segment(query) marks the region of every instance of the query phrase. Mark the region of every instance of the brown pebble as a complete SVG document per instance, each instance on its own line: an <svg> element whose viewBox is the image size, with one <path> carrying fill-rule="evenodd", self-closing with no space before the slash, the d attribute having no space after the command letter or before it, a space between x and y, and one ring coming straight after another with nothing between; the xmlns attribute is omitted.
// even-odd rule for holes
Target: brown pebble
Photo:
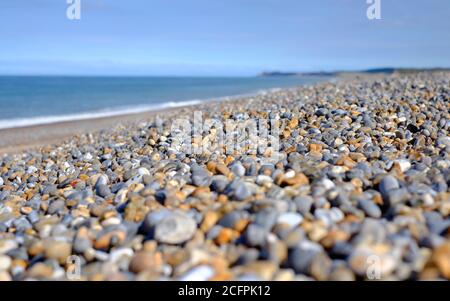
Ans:
<svg viewBox="0 0 450 301"><path fill-rule="evenodd" d="M446 278L446 279L450 279L450 242L446 242L434 250L431 258L432 262L436 265L440 272L442 276Z"/></svg>
<svg viewBox="0 0 450 301"><path fill-rule="evenodd" d="M135 255L130 262L129 268L131 272L135 273L139 273L143 271L148 270L157 269L162 263L162 257L160 253L153 253L142 251L135 254Z"/></svg>
<svg viewBox="0 0 450 301"><path fill-rule="evenodd" d="M205 215L200 227L201 230L206 233L210 228L216 224L220 217L218 213L214 211L207 211Z"/></svg>
<svg viewBox="0 0 450 301"><path fill-rule="evenodd" d="M61 241L50 241L45 247L45 256L50 259L55 259L61 264L65 263L67 259L71 254L72 249L72 245L70 243Z"/></svg>

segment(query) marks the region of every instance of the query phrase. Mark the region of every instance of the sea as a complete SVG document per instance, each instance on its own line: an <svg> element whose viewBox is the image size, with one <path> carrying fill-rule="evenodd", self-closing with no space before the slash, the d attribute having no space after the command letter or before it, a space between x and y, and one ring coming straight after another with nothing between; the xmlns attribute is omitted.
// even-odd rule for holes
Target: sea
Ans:
<svg viewBox="0 0 450 301"><path fill-rule="evenodd" d="M81 77L59 76L0 76L0 129L30 126L35 125L113 116L159 110L166 108L197 104L203 102L260 93L271 90L311 84L331 79L324 76L269 76L247 77Z"/></svg>

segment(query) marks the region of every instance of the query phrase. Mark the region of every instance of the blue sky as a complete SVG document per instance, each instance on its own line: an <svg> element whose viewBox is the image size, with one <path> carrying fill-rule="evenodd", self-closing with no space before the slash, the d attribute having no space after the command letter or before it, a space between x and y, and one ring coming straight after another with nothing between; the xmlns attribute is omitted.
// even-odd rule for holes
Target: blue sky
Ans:
<svg viewBox="0 0 450 301"><path fill-rule="evenodd" d="M381 20L368 20L366 16L367 0L141 0L81 0L81 20L73 21L66 18L67 0L0 0L0 74L135 75L252 75L264 70L303 71L358 69L389 66L400 67L450 67L450 0L381 0Z"/></svg>

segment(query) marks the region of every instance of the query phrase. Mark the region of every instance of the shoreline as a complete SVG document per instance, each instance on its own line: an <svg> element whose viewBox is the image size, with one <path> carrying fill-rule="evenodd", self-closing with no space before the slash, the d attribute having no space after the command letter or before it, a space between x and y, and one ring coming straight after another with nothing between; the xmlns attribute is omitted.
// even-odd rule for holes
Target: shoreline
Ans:
<svg viewBox="0 0 450 301"><path fill-rule="evenodd" d="M196 104L172 108L167 108L153 111L149 111L137 113L133 113L104 117L76 120L51 123L12 128L0 129L0 155L17 153L22 151L53 144L76 135L94 132L119 124L125 124L131 122L137 122L154 117L159 114L171 112L196 106Z"/></svg>
<svg viewBox="0 0 450 301"><path fill-rule="evenodd" d="M163 113L172 113L177 110L190 109L201 106L210 106L225 102L235 102L246 101L251 98L281 91L285 91L316 84L327 82L332 82L340 79L337 77L332 77L325 80L291 87L277 88L270 88L253 92L228 96L216 97L197 100L191 100L176 102L171 102L167 104L155 104L154 109L150 108L145 110L127 113L113 112L109 116L91 117L45 123L35 124L13 127L0 128L0 155L14 154L22 151L29 150L63 141L63 140L75 135L84 134L99 131L113 125L144 121ZM93 115L97 113L81 113L80 115ZM70 117L67 115L60 118Z"/></svg>

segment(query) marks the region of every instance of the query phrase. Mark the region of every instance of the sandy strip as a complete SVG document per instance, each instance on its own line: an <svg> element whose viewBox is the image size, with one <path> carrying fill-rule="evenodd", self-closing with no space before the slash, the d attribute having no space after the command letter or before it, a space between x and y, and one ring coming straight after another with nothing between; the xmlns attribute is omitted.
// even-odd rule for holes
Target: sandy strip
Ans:
<svg viewBox="0 0 450 301"><path fill-rule="evenodd" d="M187 107L180 107L176 108L170 108L161 110L130 114L99 118L71 121L15 128L7 129L0 129L0 154L14 153L59 142L74 135L97 131L103 129L120 124L131 122L137 122L141 120L145 120L160 114L171 111L181 110Z"/></svg>

